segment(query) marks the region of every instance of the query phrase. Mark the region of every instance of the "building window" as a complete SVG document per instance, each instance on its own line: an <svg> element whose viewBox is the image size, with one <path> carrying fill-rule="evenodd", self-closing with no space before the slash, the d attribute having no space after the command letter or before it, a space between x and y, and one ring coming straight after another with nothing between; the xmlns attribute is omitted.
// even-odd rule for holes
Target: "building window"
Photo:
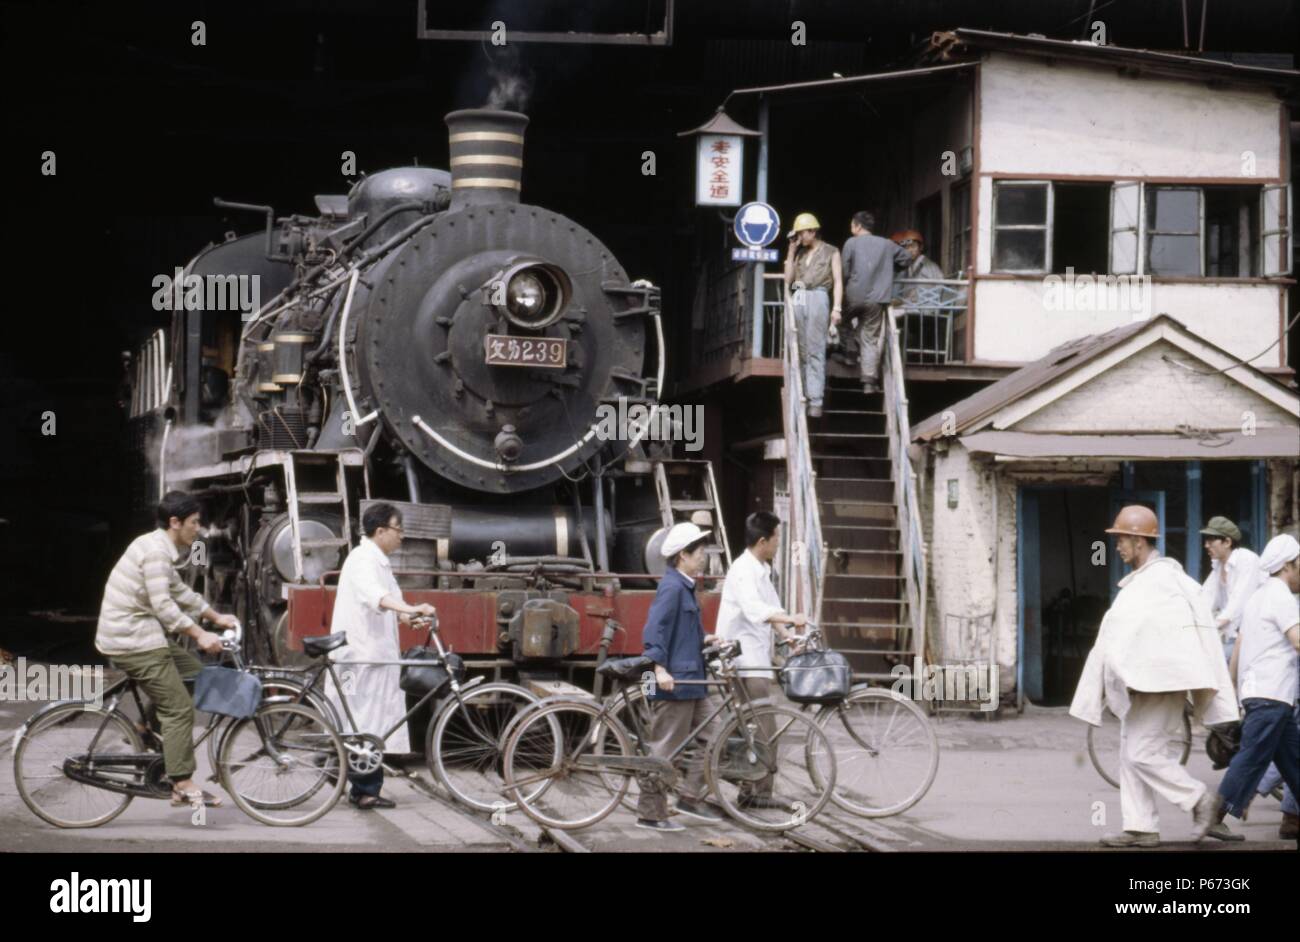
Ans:
<svg viewBox="0 0 1300 942"><path fill-rule="evenodd" d="M1133 180L1108 183L1065 181L995 181L993 186L992 271L1017 274L1080 273L1229 278L1272 277L1289 273L1291 234L1291 197L1289 185L1231 186L1155 185ZM958 203L953 204L954 256L958 239Z"/></svg>
<svg viewBox="0 0 1300 942"><path fill-rule="evenodd" d="M1203 274L1202 259L1202 235L1203 213L1202 192L1200 188L1153 186L1146 190L1147 273L1154 275L1183 275L1198 276Z"/></svg>
<svg viewBox="0 0 1300 942"><path fill-rule="evenodd" d="M1026 182L1004 183L998 182L994 184L993 204L993 267L995 271L1018 273L1045 273L1051 269L1050 251L1053 201L1052 185L1047 182Z"/></svg>
<svg viewBox="0 0 1300 942"><path fill-rule="evenodd" d="M1053 226L1052 257L1051 272L1065 275L1068 269L1078 274L1105 274L1108 270L1108 251L1110 204L1112 187L1111 183L1079 182L1054 182L1052 186L1055 218L1065 224Z"/></svg>
<svg viewBox="0 0 1300 942"><path fill-rule="evenodd" d="M949 193L950 205L950 238L948 268L953 277L961 278L967 275L970 264L969 254L971 241L970 184L969 179L952 186Z"/></svg>
<svg viewBox="0 0 1300 942"><path fill-rule="evenodd" d="M1205 275L1212 277L1253 277L1259 275L1258 253L1256 249L1260 242L1259 218L1260 208L1260 189L1256 187L1215 186L1204 188L1205 222Z"/></svg>

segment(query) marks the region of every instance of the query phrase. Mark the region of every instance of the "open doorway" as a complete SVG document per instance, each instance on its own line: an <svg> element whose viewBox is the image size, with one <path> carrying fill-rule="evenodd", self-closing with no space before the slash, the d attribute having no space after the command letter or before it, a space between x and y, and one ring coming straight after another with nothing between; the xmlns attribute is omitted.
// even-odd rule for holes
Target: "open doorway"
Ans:
<svg viewBox="0 0 1300 942"><path fill-rule="evenodd" d="M1057 706L1069 703L1109 602L1109 546L1099 555L1096 542L1106 540L1102 532L1109 523L1111 489L1101 487L1024 487L1020 495L1020 593L1022 624L1022 665L1026 698L1040 705Z"/></svg>

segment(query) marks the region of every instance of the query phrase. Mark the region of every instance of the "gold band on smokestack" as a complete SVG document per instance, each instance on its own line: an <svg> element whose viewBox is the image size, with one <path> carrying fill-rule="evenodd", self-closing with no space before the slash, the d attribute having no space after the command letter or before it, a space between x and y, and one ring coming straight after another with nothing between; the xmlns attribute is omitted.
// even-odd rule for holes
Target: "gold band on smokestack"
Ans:
<svg viewBox="0 0 1300 942"><path fill-rule="evenodd" d="M500 203L519 203L523 161L524 130L529 120L527 116L517 112L492 109L468 109L451 112L445 118L450 134L450 169L452 177L451 211L455 211L467 206Z"/></svg>

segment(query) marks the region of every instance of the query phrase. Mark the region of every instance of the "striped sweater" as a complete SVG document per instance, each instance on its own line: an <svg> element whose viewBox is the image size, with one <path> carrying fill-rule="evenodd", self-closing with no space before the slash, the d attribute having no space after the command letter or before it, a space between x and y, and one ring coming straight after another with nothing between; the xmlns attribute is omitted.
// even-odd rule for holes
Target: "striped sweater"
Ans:
<svg viewBox="0 0 1300 942"><path fill-rule="evenodd" d="M104 655L125 654L167 647L167 632L176 633L194 626L207 604L201 595L184 584L175 567L180 552L164 530L157 529L135 539L114 567L106 586L95 641L96 649Z"/></svg>

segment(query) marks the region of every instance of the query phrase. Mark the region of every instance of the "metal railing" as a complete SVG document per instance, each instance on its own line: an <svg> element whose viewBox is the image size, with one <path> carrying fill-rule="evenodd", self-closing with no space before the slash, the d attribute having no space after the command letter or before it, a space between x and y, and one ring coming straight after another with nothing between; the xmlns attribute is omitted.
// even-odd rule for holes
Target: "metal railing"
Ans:
<svg viewBox="0 0 1300 942"><path fill-rule="evenodd" d="M790 508L789 539L785 584L788 588L787 607L792 611L806 614L815 621L820 621L821 600L824 583L824 546L809 439L794 308L786 291L783 307L784 344L782 352L785 383L783 390L783 423Z"/></svg>
<svg viewBox="0 0 1300 942"><path fill-rule="evenodd" d="M903 556L903 574L911 634L911 649L915 657L924 658L927 593L927 569L916 478L909 459L910 429L907 398L903 378L903 358L897 327L894 322L896 308L891 308L884 319L886 332L883 371L884 406L886 415L886 429L889 439L900 546Z"/></svg>
<svg viewBox="0 0 1300 942"><path fill-rule="evenodd" d="M912 365L941 364L958 359L954 350L954 326L958 316L967 310L969 282L961 279L900 279L895 282L895 306L903 315L901 335L901 349L904 363Z"/></svg>

